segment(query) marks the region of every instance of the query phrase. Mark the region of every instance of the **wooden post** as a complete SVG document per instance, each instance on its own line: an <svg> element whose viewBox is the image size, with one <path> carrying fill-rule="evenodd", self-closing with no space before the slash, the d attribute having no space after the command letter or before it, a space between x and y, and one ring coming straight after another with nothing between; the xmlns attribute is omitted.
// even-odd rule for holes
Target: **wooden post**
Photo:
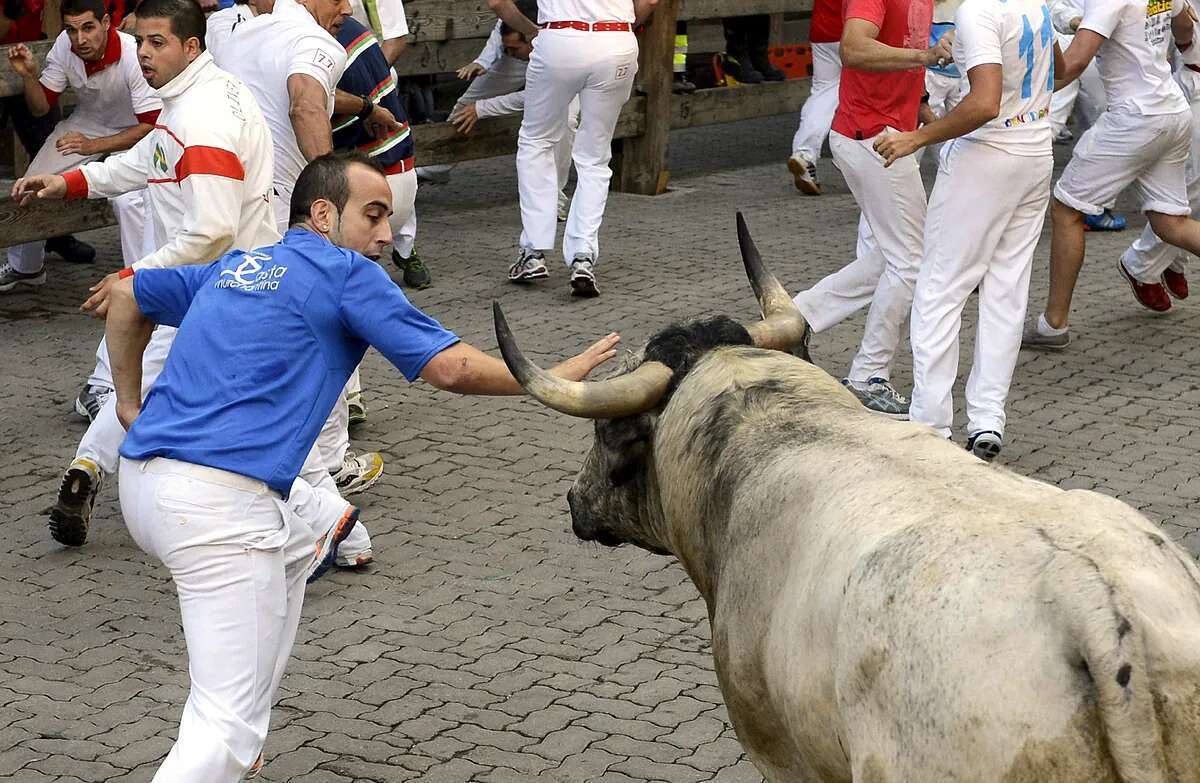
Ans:
<svg viewBox="0 0 1200 783"><path fill-rule="evenodd" d="M667 144L671 125L672 63L679 0L663 0L657 7L640 40L639 80L646 94L646 107L644 133L638 137L626 139L622 142L613 180L613 188L618 191L647 195L658 195L666 190L669 173L666 169Z"/></svg>

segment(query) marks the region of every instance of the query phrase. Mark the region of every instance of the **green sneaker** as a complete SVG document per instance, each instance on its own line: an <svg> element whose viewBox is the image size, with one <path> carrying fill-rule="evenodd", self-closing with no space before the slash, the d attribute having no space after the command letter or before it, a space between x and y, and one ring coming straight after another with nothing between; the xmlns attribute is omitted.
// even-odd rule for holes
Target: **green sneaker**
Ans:
<svg viewBox="0 0 1200 783"><path fill-rule="evenodd" d="M402 258L393 247L392 259L396 266L403 271L403 281L406 286L418 290L426 289L432 285L430 273L421 260L415 246L408 258Z"/></svg>
<svg viewBox="0 0 1200 783"><path fill-rule="evenodd" d="M362 398L361 392L354 392L347 395L347 401L349 413L348 426L356 426L365 423L367 419L367 410Z"/></svg>

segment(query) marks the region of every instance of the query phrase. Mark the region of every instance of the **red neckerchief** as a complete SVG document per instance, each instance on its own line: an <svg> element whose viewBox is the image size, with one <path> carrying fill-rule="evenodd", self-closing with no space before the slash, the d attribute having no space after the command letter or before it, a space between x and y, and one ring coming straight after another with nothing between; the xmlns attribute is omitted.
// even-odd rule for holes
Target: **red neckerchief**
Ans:
<svg viewBox="0 0 1200 783"><path fill-rule="evenodd" d="M85 74L89 77L118 62L121 55L121 43L115 25L111 25L109 31L105 51L100 61L94 62L84 61L85 69Z"/></svg>

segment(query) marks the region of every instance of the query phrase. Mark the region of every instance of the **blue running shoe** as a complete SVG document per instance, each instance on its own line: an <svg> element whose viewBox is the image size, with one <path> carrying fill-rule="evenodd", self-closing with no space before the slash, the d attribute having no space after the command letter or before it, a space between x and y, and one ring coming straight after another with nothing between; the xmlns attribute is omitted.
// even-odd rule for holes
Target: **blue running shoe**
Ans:
<svg viewBox="0 0 1200 783"><path fill-rule="evenodd" d="M1127 223L1124 216L1118 215L1105 208L1103 213L1099 215L1087 215L1085 218L1085 229L1089 231L1124 231L1127 227Z"/></svg>

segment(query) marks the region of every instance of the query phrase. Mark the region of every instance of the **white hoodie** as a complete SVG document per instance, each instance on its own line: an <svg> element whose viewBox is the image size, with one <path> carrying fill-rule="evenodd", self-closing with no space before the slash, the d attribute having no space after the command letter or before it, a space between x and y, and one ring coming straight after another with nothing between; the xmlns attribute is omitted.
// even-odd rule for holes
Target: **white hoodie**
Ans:
<svg viewBox="0 0 1200 783"><path fill-rule="evenodd" d="M265 120L250 91L238 80L218 67L206 51L170 82L157 91L164 105L155 128L130 150L67 172L68 198L108 198L146 187L147 208L158 250L132 265L136 269L210 263L233 247L252 250L279 241L272 209L273 145Z"/></svg>

